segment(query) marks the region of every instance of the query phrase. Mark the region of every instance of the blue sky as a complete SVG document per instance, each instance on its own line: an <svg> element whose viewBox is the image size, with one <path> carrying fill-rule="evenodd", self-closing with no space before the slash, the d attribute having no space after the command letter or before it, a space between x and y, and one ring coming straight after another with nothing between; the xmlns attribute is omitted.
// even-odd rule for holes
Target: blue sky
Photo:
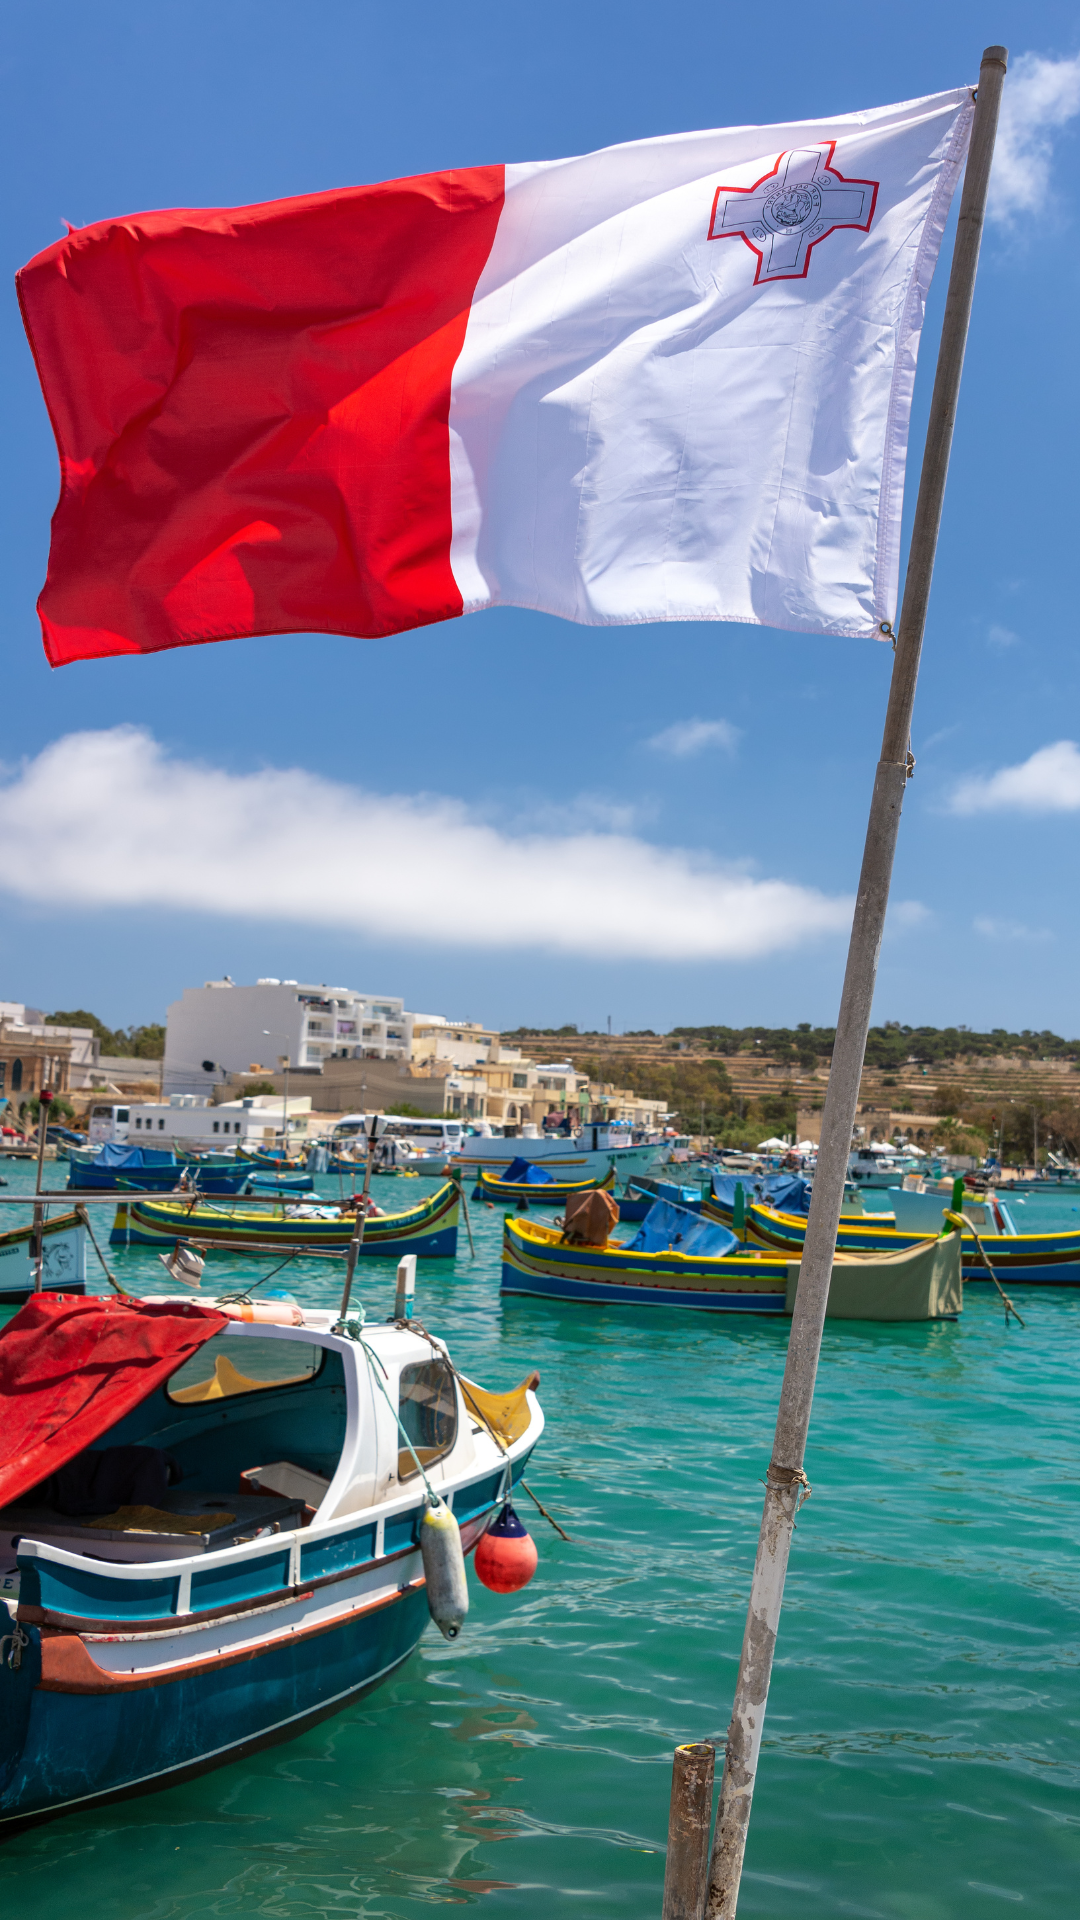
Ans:
<svg viewBox="0 0 1080 1920"><path fill-rule="evenodd" d="M48 669L35 616L58 480L55 453L13 295L4 301L0 735L0 998L92 1007L114 1023L160 1018L169 999L207 977L296 976L403 994L412 1007L502 1025L832 1022L845 958L844 903L855 883L892 655L885 646L728 626L578 629L542 615L503 609L378 643L302 634ZM376 7L189 0L183 9L62 4L9 14L4 52L4 246L11 272L74 223L152 206L236 204L474 162L551 157L666 131L856 110L973 80L988 38L1028 56L980 274L916 714L917 777L908 791L876 1017L1077 1031L1075 855L1080 799L1075 537L1080 29L1074 7L1052 4L866 6L589 4ZM573 862L606 835L616 910L584 915ZM917 390L912 466L922 437L946 272L942 264L933 290ZM724 956L702 959L701 927L666 904L697 875L697 915L731 922ZM504 944L499 906L516 888L515 944ZM218 876L191 905L191 866ZM370 912L337 911L337 896L371 902ZM148 834L161 857L147 881ZM99 737L49 753L76 732Z"/></svg>

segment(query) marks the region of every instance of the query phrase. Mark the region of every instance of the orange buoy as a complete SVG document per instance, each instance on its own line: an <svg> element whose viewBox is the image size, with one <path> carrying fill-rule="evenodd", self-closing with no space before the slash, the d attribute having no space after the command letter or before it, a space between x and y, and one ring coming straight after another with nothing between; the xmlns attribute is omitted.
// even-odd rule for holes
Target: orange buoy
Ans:
<svg viewBox="0 0 1080 1920"><path fill-rule="evenodd" d="M505 1594L516 1592L526 1586L532 1578L538 1563L537 1547L511 1505L507 1504L477 1543L474 1556L474 1566L477 1577L485 1587L495 1592Z"/></svg>

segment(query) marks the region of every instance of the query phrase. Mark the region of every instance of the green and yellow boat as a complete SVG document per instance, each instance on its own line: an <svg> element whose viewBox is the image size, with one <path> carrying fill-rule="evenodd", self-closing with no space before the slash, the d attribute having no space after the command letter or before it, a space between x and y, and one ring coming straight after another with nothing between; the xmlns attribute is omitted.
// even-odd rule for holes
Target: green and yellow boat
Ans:
<svg viewBox="0 0 1080 1920"><path fill-rule="evenodd" d="M165 1251L182 1241L198 1248L234 1252L294 1251L305 1254L345 1255L354 1233L354 1212L328 1204L276 1200L263 1207L242 1202L213 1204L202 1197L157 1199L139 1197L119 1204L110 1238L113 1246L142 1245ZM429 1258L452 1258L456 1254L460 1203L459 1186L451 1180L409 1209L396 1213L374 1213L366 1219L360 1252L362 1256L400 1257L408 1253Z"/></svg>
<svg viewBox="0 0 1080 1920"><path fill-rule="evenodd" d="M512 1180L498 1177L483 1169L479 1171L473 1199L507 1203L513 1206L526 1205L563 1206L572 1199L596 1190L612 1191L617 1183L613 1166L604 1177L573 1181L558 1181L549 1177Z"/></svg>

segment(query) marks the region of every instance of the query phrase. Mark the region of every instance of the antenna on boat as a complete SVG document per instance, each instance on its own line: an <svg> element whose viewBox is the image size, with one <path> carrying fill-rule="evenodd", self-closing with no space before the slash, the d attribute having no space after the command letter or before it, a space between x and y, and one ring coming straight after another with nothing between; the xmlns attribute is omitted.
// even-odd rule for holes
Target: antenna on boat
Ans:
<svg viewBox="0 0 1080 1920"><path fill-rule="evenodd" d="M372 1165L372 1153L378 1116L372 1113L370 1133L365 1135L365 1171L362 1192L357 1205L353 1233L348 1246L345 1282L338 1321L344 1321L347 1312L358 1256L363 1243Z"/></svg>
<svg viewBox="0 0 1080 1920"><path fill-rule="evenodd" d="M397 1269L397 1283L393 1319L405 1323L411 1321L415 1298L415 1287L417 1258L414 1253L402 1257Z"/></svg>

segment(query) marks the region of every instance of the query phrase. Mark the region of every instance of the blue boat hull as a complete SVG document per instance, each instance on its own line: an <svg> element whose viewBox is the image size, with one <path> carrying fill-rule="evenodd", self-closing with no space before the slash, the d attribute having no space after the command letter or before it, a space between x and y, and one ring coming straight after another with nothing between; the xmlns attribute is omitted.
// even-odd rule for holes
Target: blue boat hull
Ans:
<svg viewBox="0 0 1080 1920"><path fill-rule="evenodd" d="M97 1169L72 1165L69 1173L68 1190L75 1191L133 1192L169 1194L176 1190L185 1169L181 1166L171 1169L150 1168L128 1171L121 1169ZM248 1168L238 1172L207 1169L188 1169L189 1190L209 1195L238 1195L254 1179ZM307 1179L307 1191L313 1183Z"/></svg>
<svg viewBox="0 0 1080 1920"><path fill-rule="evenodd" d="M42 1817L147 1788L168 1786L187 1773L230 1762L241 1752L272 1739L292 1737L306 1721L334 1712L382 1681L413 1652L429 1619L426 1593L422 1585L390 1599L377 1609L305 1638L291 1639L223 1667L136 1688L94 1694L40 1690L40 1630L33 1629L19 1669L2 1673L5 1710L0 1738L0 1833Z"/></svg>
<svg viewBox="0 0 1080 1920"><path fill-rule="evenodd" d="M726 1313L783 1314L785 1309L785 1290L751 1295L744 1292L719 1292L684 1291L671 1288L651 1288L645 1285L622 1286L613 1282L597 1282L551 1274L524 1274L508 1263L503 1263L501 1288L503 1293L589 1303L665 1306Z"/></svg>

